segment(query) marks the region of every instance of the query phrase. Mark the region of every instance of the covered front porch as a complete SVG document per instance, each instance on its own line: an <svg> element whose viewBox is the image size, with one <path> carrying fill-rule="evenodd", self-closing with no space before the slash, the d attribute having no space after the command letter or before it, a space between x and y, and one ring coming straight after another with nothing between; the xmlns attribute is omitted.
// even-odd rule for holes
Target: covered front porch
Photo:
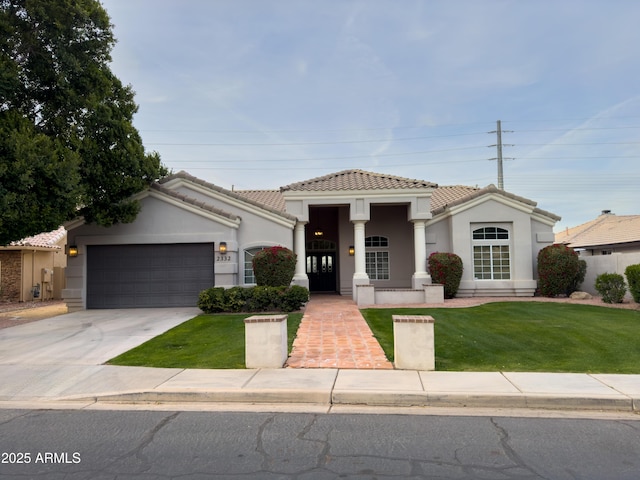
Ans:
<svg viewBox="0 0 640 480"><path fill-rule="evenodd" d="M386 291L407 290L422 290L424 284L431 284L431 279L426 270L426 240L424 219L409 219L409 204L370 204L368 218L353 218L350 205L309 205L308 221L298 221L295 228L294 249L298 259L293 283L305 286L312 292L336 292L356 300L358 296L358 286L363 285Z"/></svg>

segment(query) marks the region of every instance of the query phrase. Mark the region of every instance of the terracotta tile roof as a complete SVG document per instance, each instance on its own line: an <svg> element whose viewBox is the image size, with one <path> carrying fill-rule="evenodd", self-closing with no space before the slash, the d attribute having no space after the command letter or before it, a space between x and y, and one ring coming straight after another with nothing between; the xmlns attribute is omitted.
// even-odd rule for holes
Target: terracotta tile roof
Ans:
<svg viewBox="0 0 640 480"><path fill-rule="evenodd" d="M151 188L158 191L189 204L196 206L205 210L227 218L231 220L236 220L239 218L235 215L215 207L205 202L192 198L163 186L157 183L151 185Z"/></svg>
<svg viewBox="0 0 640 480"><path fill-rule="evenodd" d="M614 214L602 214L594 220L572 228L570 228L556 234L555 239L557 243L563 243L575 248L580 248L627 243L640 242L640 215L619 216Z"/></svg>
<svg viewBox="0 0 640 480"><path fill-rule="evenodd" d="M438 185L426 181L364 171L362 170L355 169L351 170L346 170L296 183L281 187L280 191L326 191L359 190L400 189L427 188L434 188Z"/></svg>
<svg viewBox="0 0 640 480"><path fill-rule="evenodd" d="M479 197L488 193L497 193L512 200L534 207L533 211L557 221L561 219L558 215L536 207L537 203L532 200L501 190L494 185L489 185L483 188L462 187L451 187L452 191L448 192L448 203L441 204L445 196L436 199L439 205L435 206L432 203L431 212L434 216L444 212L447 208L462 204ZM467 194L463 195L465 188L467 189ZM435 194L441 188L437 188L434 193ZM459 198L453 198L459 194Z"/></svg>
<svg viewBox="0 0 640 480"><path fill-rule="evenodd" d="M177 178L183 179L202 186L206 188L223 194L251 205L279 215L292 220L296 220L296 217L285 212L284 209L284 199L279 199L274 195L269 195L266 190L262 196L256 193L252 194L244 194L243 191L231 191L200 179L191 175L184 171L182 171L164 178L159 181L161 185ZM248 192L260 192L258 191L245 191Z"/></svg>
<svg viewBox="0 0 640 480"><path fill-rule="evenodd" d="M479 188L459 185L454 186L440 186L434 190L431 199L431 210L432 212L453 203L462 198L464 198L480 190Z"/></svg>
<svg viewBox="0 0 640 480"><path fill-rule="evenodd" d="M161 184L176 178L182 178L230 196L289 218L296 219L291 215L286 213L284 195L285 191L321 191L399 189L428 188L432 189L431 206L431 214L436 215L443 212L446 208L464 203L487 193L497 192L506 197L536 207L535 202L499 189L493 185L482 188L459 185L451 186L439 186L431 182L375 173L354 169L315 178L281 187L280 191L274 190L248 190L230 191L194 177L183 171L160 180ZM556 220L561 220L557 215L534 207L535 212L551 217Z"/></svg>
<svg viewBox="0 0 640 480"><path fill-rule="evenodd" d="M53 231L39 234L37 235L28 237L21 240L10 243L10 246L20 246L44 248L61 249L61 247L57 244L68 234L63 226Z"/></svg>
<svg viewBox="0 0 640 480"><path fill-rule="evenodd" d="M280 191L276 190L236 190L235 193L251 201L271 208L281 212L285 212L285 203L284 198Z"/></svg>

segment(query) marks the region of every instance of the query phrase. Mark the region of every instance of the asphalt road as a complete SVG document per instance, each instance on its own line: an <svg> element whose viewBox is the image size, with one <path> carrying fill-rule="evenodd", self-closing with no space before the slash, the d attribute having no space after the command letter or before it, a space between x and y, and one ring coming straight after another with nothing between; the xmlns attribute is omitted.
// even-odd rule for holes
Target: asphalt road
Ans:
<svg viewBox="0 0 640 480"><path fill-rule="evenodd" d="M258 413L232 412L0 410L0 478L68 479L203 479L207 478L262 479L405 479L636 479L640 477L640 420L632 417L616 419L529 418L371 414Z"/></svg>

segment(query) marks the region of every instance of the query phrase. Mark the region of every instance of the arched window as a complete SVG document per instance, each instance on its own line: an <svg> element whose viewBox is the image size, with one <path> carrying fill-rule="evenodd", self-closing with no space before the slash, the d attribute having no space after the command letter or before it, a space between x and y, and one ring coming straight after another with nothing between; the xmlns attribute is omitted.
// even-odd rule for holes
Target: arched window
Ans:
<svg viewBox="0 0 640 480"><path fill-rule="evenodd" d="M256 284L255 274L254 276L252 261L254 256L260 251L267 247L255 247L244 251L244 284Z"/></svg>
<svg viewBox="0 0 640 480"><path fill-rule="evenodd" d="M365 238L365 245L366 249L365 254L365 264L366 272L371 280L390 280L389 250L388 252L389 242L388 237L380 236L370 236Z"/></svg>
<svg viewBox="0 0 640 480"><path fill-rule="evenodd" d="M474 275L476 280L506 280L511 278L510 263L510 231L504 228L491 226L476 229L472 231L473 251Z"/></svg>
<svg viewBox="0 0 640 480"><path fill-rule="evenodd" d="M365 238L365 247L388 247L389 245L389 241L387 237L381 236L370 236Z"/></svg>

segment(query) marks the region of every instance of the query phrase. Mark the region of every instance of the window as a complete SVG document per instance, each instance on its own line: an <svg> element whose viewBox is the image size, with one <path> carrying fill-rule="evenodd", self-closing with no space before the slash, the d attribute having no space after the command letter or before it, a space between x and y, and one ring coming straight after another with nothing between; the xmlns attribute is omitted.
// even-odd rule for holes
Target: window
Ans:
<svg viewBox="0 0 640 480"><path fill-rule="evenodd" d="M365 242L365 247L387 247L389 246L389 242L387 237L379 236L369 236L371 237L366 237Z"/></svg>
<svg viewBox="0 0 640 480"><path fill-rule="evenodd" d="M244 258L244 284L256 284L255 274L254 276L252 261L254 256L265 247L258 247L246 250L245 249Z"/></svg>
<svg viewBox="0 0 640 480"><path fill-rule="evenodd" d="M503 280L510 279L510 246L509 242L510 238L509 231L503 228L497 227L485 227L472 231L473 249L474 278L478 280Z"/></svg>
<svg viewBox="0 0 640 480"><path fill-rule="evenodd" d="M366 272L371 280L387 280L390 278L389 273L389 256L388 252L365 252Z"/></svg>
<svg viewBox="0 0 640 480"><path fill-rule="evenodd" d="M389 248L389 241L387 237L379 236L371 236L365 238L365 247L370 250L365 252L365 266L366 272L370 279L375 280L390 280L389 252L386 250L380 250Z"/></svg>

